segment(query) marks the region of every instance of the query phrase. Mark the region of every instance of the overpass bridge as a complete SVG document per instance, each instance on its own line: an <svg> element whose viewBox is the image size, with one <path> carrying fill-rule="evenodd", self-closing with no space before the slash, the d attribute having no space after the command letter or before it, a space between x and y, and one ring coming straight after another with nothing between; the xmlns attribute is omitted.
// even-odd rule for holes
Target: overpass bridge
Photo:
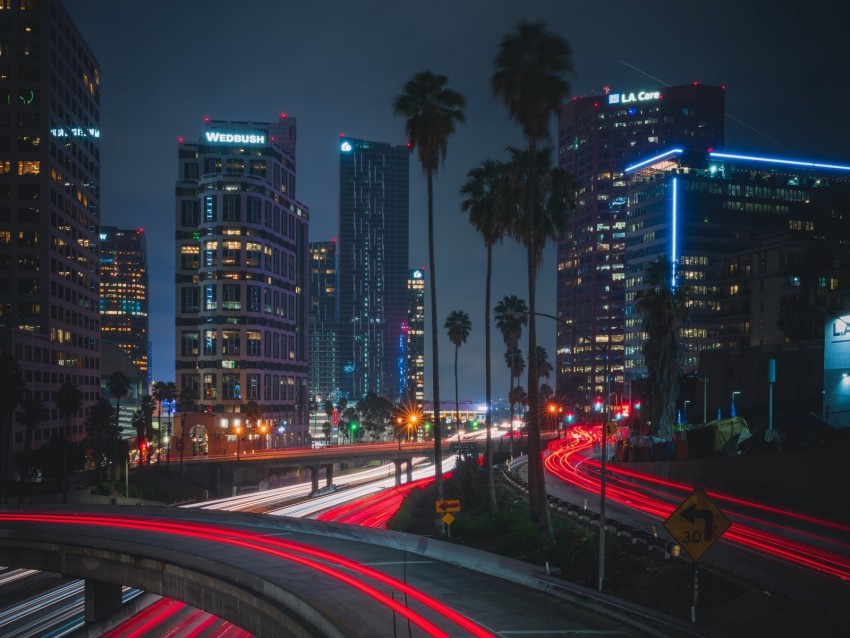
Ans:
<svg viewBox="0 0 850 638"><path fill-rule="evenodd" d="M330 487L333 483L334 469L344 465L361 466L374 461L394 463L396 484L401 484L404 478L410 482L414 457L429 456L433 459L434 449L433 442L403 444L391 443L379 443L313 448L290 448L246 451L236 455L185 457L182 466L182 475L207 489L211 497L229 497L243 487L257 485L263 482L271 483L289 474L294 470L309 469L312 483L312 493L319 493L321 476L324 472L324 487ZM443 447L443 455L456 454L459 444L445 441ZM460 443L461 451L479 451L480 445L476 443Z"/></svg>
<svg viewBox="0 0 850 638"><path fill-rule="evenodd" d="M87 635L100 636L121 605L121 584L175 599L221 617L261 638L282 636L339 638L357 636L389 638L400 634L452 637L540 633L611 633L628 638L658 634L658 618L645 625L633 609L624 614L620 601L549 576L539 567L481 551L413 535L310 520L182 508L114 507L56 507L0 508L0 564L55 572L85 580ZM681 629L690 626L668 618ZM680 635L699 635L695 628Z"/></svg>

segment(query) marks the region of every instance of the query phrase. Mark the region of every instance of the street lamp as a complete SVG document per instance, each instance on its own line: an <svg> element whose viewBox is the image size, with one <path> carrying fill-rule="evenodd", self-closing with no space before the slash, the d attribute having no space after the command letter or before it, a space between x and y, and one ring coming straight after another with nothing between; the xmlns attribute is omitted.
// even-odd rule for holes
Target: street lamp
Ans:
<svg viewBox="0 0 850 638"><path fill-rule="evenodd" d="M685 422L689 424L688 411L688 405L693 401L685 399L684 404L684 412Z"/></svg>
<svg viewBox="0 0 850 638"><path fill-rule="evenodd" d="M600 481L600 489L599 522L600 528L598 570L598 590L602 591L604 579L605 555L605 518L607 451L607 434L606 430L608 418L608 406L606 406L605 412L602 416L602 449L600 469L601 474ZM600 345L595 339L588 335L582 333L572 325L554 315L538 312L534 312L535 316L541 316L554 320L571 330L574 335L578 335L590 341L596 345ZM605 374L606 387L605 395L610 402L610 361L609 354L610 342L606 341L601 344L604 348ZM513 314L530 314L528 313L509 313Z"/></svg>
<svg viewBox="0 0 850 638"><path fill-rule="evenodd" d="M742 393L739 391L734 391L732 392L731 403L730 414L731 418L736 416L735 407L735 397L736 395L740 395Z"/></svg>
<svg viewBox="0 0 850 638"><path fill-rule="evenodd" d="M241 426L238 420L235 424L235 428L237 443L237 462L241 461L240 460L241 454Z"/></svg>

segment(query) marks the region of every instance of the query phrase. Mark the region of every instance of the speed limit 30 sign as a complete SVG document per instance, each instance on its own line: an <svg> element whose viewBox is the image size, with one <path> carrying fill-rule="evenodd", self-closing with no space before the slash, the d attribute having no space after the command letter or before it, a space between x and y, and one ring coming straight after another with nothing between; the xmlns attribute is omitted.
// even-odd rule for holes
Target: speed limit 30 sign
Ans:
<svg viewBox="0 0 850 638"><path fill-rule="evenodd" d="M731 525L729 520L701 488L696 488L691 493L664 523L664 527L694 561L698 560L711 546Z"/></svg>

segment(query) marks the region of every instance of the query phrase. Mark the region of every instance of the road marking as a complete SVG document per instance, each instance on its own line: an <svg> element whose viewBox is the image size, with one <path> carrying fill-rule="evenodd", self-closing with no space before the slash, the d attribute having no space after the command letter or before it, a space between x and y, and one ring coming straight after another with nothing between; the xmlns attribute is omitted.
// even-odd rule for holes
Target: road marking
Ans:
<svg viewBox="0 0 850 638"><path fill-rule="evenodd" d="M431 564L435 561L395 561L381 562L377 562L361 563L367 565L400 565L423 564Z"/></svg>
<svg viewBox="0 0 850 638"><path fill-rule="evenodd" d="M499 636L518 635L622 635L622 632L618 630L602 630L580 629L570 630L556 629L554 630L509 630L497 632Z"/></svg>

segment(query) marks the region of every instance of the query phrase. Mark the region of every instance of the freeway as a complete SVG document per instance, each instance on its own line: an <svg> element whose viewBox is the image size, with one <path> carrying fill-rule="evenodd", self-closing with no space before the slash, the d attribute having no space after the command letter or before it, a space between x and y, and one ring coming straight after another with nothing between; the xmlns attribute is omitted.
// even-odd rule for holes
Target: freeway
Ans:
<svg viewBox="0 0 850 638"><path fill-rule="evenodd" d="M733 524L701 561L703 565L736 575L758 585L762 589L804 604L844 623L850 623L850 609L839 601L850 597L850 526L825 519L710 490L705 491ZM694 486L661 478L615 463L608 463L606 470L606 508L609 516L653 535L666 536L662 524L693 490ZM601 478L601 465L598 451L593 453L601 437L600 427L576 426L567 431L567 437L550 442L543 462L548 473L547 489L551 495L576 504L587 503L592 509L598 506Z"/></svg>

